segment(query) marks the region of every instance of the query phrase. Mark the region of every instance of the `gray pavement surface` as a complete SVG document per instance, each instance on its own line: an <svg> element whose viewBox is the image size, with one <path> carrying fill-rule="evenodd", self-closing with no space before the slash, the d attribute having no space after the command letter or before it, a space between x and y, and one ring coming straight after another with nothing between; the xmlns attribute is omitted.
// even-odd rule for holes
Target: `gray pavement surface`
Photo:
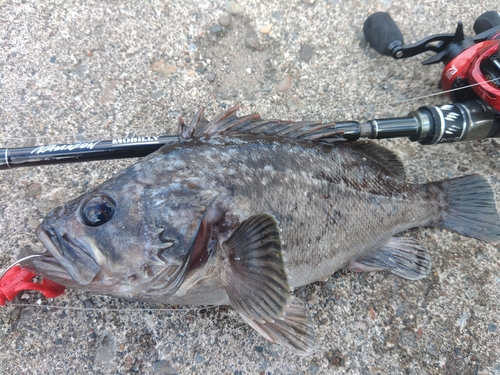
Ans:
<svg viewBox="0 0 500 375"><path fill-rule="evenodd" d="M422 105L447 103L448 97L436 94L442 66L421 67L425 55L398 62L377 54L360 35L365 17L376 11L389 11L399 25L407 43L434 33L453 32L459 19L464 21L466 33L472 34L473 20L486 10L498 10L497 1L352 1L334 0L256 1L149 1L126 2L6 1L0 4L0 148L141 135L175 134L179 115L189 118L203 105L209 118L234 105L242 105L241 114L259 112L264 116L287 119L356 120L404 115ZM345 374L500 374L500 255L499 248L443 230L419 229L410 233L429 249L433 259L433 272L425 279L414 283L386 273L355 274L342 270L328 279L295 291L306 302L316 327L318 345L315 354L302 358L268 342L241 321L236 312L227 307L168 310L168 306L137 304L71 290L63 296L50 301L35 293L25 293L0 310L0 374ZM48 211L105 180L134 160L123 160L0 171L0 269L6 267L28 249L43 249L33 231ZM402 157L411 182L427 182L476 172L487 175L500 199L500 146L494 139L432 147L412 144L405 139L381 142ZM28 306L32 303L66 308ZM167 309L152 311L143 307Z"/></svg>

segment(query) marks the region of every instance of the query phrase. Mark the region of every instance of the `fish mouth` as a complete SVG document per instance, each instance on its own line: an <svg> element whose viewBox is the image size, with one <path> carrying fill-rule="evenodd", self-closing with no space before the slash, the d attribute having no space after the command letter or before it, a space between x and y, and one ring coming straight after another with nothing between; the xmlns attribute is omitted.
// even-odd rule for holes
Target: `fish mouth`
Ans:
<svg viewBox="0 0 500 375"><path fill-rule="evenodd" d="M119 295L125 299L143 300L147 301L154 297L174 294L180 287L188 272L195 272L206 264L211 253L207 251L207 245L210 239L211 226L205 218L199 228L190 250L182 257L173 260L163 258L160 254L160 260L164 261L164 266L158 267L152 275L144 277L139 274L127 277L126 281L110 279L103 280L103 270L96 260L92 244L86 244L61 230L57 230L45 220L34 230L37 236L47 250L38 257L23 261L28 267L33 269L38 275L65 286L107 294Z"/></svg>
<svg viewBox="0 0 500 375"><path fill-rule="evenodd" d="M92 250L85 247L85 245L67 235L58 233L52 226L47 223L42 223L37 228L35 232L42 243L48 251L41 259L31 261L43 276L55 281L61 281L62 276L64 284L67 285L68 279L65 273L69 274L74 281L80 285L84 286L90 284L99 272L100 267L92 255Z"/></svg>

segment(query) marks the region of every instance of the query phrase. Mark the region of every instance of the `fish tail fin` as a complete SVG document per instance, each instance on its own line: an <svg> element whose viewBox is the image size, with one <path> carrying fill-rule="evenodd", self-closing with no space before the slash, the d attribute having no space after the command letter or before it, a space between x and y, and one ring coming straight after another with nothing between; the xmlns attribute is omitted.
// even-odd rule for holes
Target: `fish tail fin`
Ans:
<svg viewBox="0 0 500 375"><path fill-rule="evenodd" d="M440 222L436 223L435 226L448 229L470 237L491 243L495 243L500 241L500 220L495 201L495 197L490 183L482 176L473 174L466 176L438 182L437 185L441 186L446 195L447 206L445 208Z"/></svg>

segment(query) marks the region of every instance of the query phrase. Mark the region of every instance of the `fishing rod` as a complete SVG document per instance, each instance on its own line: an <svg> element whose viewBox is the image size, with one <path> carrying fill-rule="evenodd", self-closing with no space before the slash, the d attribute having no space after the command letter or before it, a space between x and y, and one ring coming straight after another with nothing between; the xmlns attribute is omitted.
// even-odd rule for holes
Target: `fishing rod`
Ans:
<svg viewBox="0 0 500 375"><path fill-rule="evenodd" d="M481 139L488 137L500 137L500 117L498 111L489 105L479 100L465 103L448 104L440 106L424 106L415 111L410 113L408 117L377 119L361 123L354 121L337 122L330 127L343 131L342 137L349 142L362 138L371 139L379 139L401 137L408 137L412 141L417 141L424 145ZM131 137L101 141L94 141L23 148L10 148L0 149L0 170L22 167L126 158L143 157L157 150L167 144L172 144L178 141L178 136L166 136Z"/></svg>
<svg viewBox="0 0 500 375"><path fill-rule="evenodd" d="M330 126L342 131L343 140L352 141L362 138L377 139L407 137L424 145L430 145L500 136L500 14L496 11L489 11L481 15L474 23L475 37L464 37L463 24L459 22L454 34L438 34L430 36L410 45L404 45L402 33L388 13L381 12L375 13L368 17L363 26L363 31L367 40L377 52L395 59L407 58L426 52L436 53L424 61L423 66L442 62L445 64L440 83L441 88L450 93L453 103L439 106L423 106L411 112L405 117L377 119L361 123L354 121L338 122ZM148 155L164 145L177 142L178 136L157 136L133 137L99 141L94 141L23 148L0 148L0 170L29 166L140 157Z"/></svg>

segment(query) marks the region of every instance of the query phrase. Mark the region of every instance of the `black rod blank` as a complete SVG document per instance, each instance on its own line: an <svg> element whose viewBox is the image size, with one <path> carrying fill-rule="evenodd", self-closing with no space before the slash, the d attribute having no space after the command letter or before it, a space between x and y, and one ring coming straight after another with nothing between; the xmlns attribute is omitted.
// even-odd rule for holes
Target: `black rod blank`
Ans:
<svg viewBox="0 0 500 375"><path fill-rule="evenodd" d="M495 109L482 101L473 101L464 103L447 104L440 106L424 106L404 117L398 118L376 119L361 123L355 121L337 122L334 127L343 131L342 137L347 141L353 141L360 138L377 139L401 137L408 137L412 141L417 141L425 145L482 139L486 137L500 137L500 115ZM147 136L116 139L103 141L72 143L25 148L10 148L0 149L0 170L29 166L129 158L145 156L157 150L164 145L178 142L178 136Z"/></svg>
<svg viewBox="0 0 500 375"><path fill-rule="evenodd" d="M68 144L47 145L43 146L23 148L10 148L0 149L0 170L4 170L19 167L80 162L115 159L139 157L145 156L155 151L164 145L177 142L178 136L151 136L149 137L137 137L125 138L102 141L93 141Z"/></svg>

